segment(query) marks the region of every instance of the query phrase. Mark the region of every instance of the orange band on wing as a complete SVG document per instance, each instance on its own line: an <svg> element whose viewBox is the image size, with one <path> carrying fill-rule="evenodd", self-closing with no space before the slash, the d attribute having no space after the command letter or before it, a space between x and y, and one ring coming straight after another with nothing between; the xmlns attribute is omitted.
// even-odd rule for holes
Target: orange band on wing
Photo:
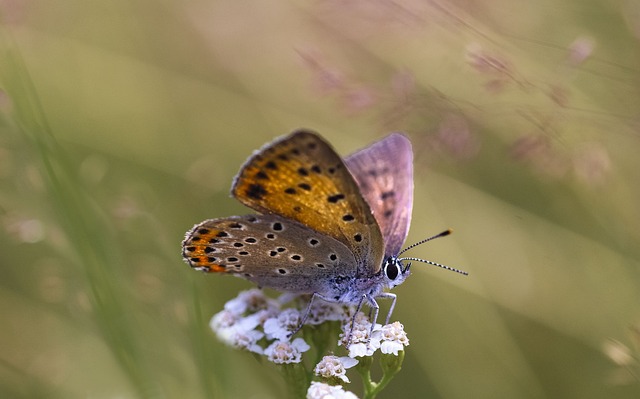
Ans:
<svg viewBox="0 0 640 399"><path fill-rule="evenodd" d="M183 245L183 256L190 266L199 270L210 272L228 272L226 265L219 263L224 260L216 256L217 249L212 246L220 240L226 233L221 230L217 230L203 227L196 227L190 232Z"/></svg>

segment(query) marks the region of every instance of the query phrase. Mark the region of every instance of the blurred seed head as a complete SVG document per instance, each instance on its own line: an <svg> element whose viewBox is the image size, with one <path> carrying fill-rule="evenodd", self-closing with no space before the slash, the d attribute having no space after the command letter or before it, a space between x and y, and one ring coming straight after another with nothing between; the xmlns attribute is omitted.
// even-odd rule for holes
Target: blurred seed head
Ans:
<svg viewBox="0 0 640 399"><path fill-rule="evenodd" d="M527 163L532 166L534 170L547 177L558 179L566 177L570 169L570 162L566 156L558 152L553 149L549 137L543 134L528 134L521 137L514 142L509 150L510 155L514 160Z"/></svg>
<svg viewBox="0 0 640 399"><path fill-rule="evenodd" d="M495 94L501 92L510 84L515 83L518 87L529 90L533 85L518 73L510 60L503 56L485 49L480 44L474 43L467 46L466 53L466 59L468 64L479 73L487 78L487 80L484 86L488 92Z"/></svg>
<svg viewBox="0 0 640 399"><path fill-rule="evenodd" d="M90 155L83 160L80 164L79 169L79 174L82 179L86 182L92 184L97 184L101 182L105 176L108 170L109 166L107 162L103 157L96 155Z"/></svg>
<svg viewBox="0 0 640 399"><path fill-rule="evenodd" d="M512 72L512 68L509 62L504 58L498 55L491 53L485 49L478 43L470 43L466 49L466 59L469 65L475 69L478 73L496 76L509 76Z"/></svg>
<svg viewBox="0 0 640 399"><path fill-rule="evenodd" d="M434 8L432 2L414 1L359 1L326 0L317 3L320 7L316 7L316 13L323 22L333 30L337 31L353 40L364 40L386 34L401 34L412 28L419 28L425 25L425 19L430 17Z"/></svg>
<svg viewBox="0 0 640 399"><path fill-rule="evenodd" d="M573 156L573 166L576 177L582 182L591 185L595 185L604 183L610 174L612 166L608 151L602 146L596 143L589 143L582 146Z"/></svg>
<svg viewBox="0 0 640 399"><path fill-rule="evenodd" d="M304 51L300 50L297 51L303 66L309 70L312 76L312 87L319 95L326 95L341 89L345 88L345 78L344 74L340 69L333 65L319 53L312 50L308 49Z"/></svg>
<svg viewBox="0 0 640 399"><path fill-rule="evenodd" d="M401 70L393 75L391 79L391 88L394 94L399 98L406 99L412 97L416 92L417 88L415 76L411 71L407 70Z"/></svg>
<svg viewBox="0 0 640 399"><path fill-rule="evenodd" d="M551 146L548 137L542 134L528 134L523 136L522 136L513 143L509 151L510 155L513 159L521 161L525 160L529 160L537 157L544 156L550 151Z"/></svg>
<svg viewBox="0 0 640 399"><path fill-rule="evenodd" d="M121 220L127 220L135 217L141 213L140 208L135 198L125 195L118 199L115 205L113 206L112 211L113 216Z"/></svg>
<svg viewBox="0 0 640 399"><path fill-rule="evenodd" d="M479 151L480 147L480 143L470 127L466 118L457 114L449 114L443 118L438 127L435 135L431 137L431 141L430 145L437 151L459 160L469 159L475 157Z"/></svg>
<svg viewBox="0 0 640 399"><path fill-rule="evenodd" d="M4 24L11 25L16 25L23 21L25 13L25 9L29 2L28 0L0 0L0 22Z"/></svg>
<svg viewBox="0 0 640 399"><path fill-rule="evenodd" d="M610 372L607 378L607 382L613 385L622 385L637 384L640 380L638 372L640 372L640 359L638 356L640 353L640 328L638 324L630 326L630 336L633 346L632 348L615 339L611 338L606 339L602 345L602 352L618 367Z"/></svg>
<svg viewBox="0 0 640 399"><path fill-rule="evenodd" d="M311 50L301 51L299 49L298 53L304 65L312 74L312 82L313 90L322 95L336 95L340 103L340 109L350 114L358 113L367 109L374 105L377 101L378 96L374 89L354 79L347 79L344 73L336 67L332 65L318 53Z"/></svg>
<svg viewBox="0 0 640 399"><path fill-rule="evenodd" d="M615 339L609 338L603 343L602 348L603 351L606 356L617 365L622 366L626 366L632 363L634 360L628 347Z"/></svg>
<svg viewBox="0 0 640 399"><path fill-rule="evenodd" d="M376 102L377 97L375 93L371 88L361 86L359 87L353 87L345 90L342 96L342 100L344 104L344 109L349 113L357 113L365 110L373 106Z"/></svg>
<svg viewBox="0 0 640 399"><path fill-rule="evenodd" d="M595 44L592 39L585 37L578 37L569 47L568 58L567 56L569 65L574 66L578 66L584 62L590 57L594 50Z"/></svg>
<svg viewBox="0 0 640 399"><path fill-rule="evenodd" d="M498 78L494 79L490 79L484 84L484 88L490 93L495 94L502 92L505 88L507 86L508 82L505 78Z"/></svg>
<svg viewBox="0 0 640 399"><path fill-rule="evenodd" d="M443 121L439 127L438 136L444 147L451 155L459 159L465 159L470 158L476 155L479 149L479 143L471 130L466 118L459 115L448 115Z"/></svg>
<svg viewBox="0 0 640 399"><path fill-rule="evenodd" d="M37 243L43 241L45 237L45 230L44 225L41 220L34 218L27 218L14 215L9 215L3 219L5 230L19 242L31 244Z"/></svg>

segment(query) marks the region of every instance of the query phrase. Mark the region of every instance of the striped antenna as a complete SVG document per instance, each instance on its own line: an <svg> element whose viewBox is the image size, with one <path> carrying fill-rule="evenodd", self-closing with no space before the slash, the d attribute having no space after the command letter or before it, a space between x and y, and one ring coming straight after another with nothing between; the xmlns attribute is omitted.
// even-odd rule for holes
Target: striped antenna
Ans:
<svg viewBox="0 0 640 399"><path fill-rule="evenodd" d="M469 273L465 271L461 270L445 265L435 262L418 258L410 257L404 257L402 258L397 258L397 260L402 261L415 261L428 264L442 268L451 271L464 275L468 275ZM444 237L451 234L453 230L449 229L438 234L420 241L409 246L401 251L398 256L407 251L415 247L437 238Z"/></svg>
<svg viewBox="0 0 640 399"><path fill-rule="evenodd" d="M466 275L470 274L469 273L465 271L461 270L445 265L431 261L418 258L409 257L405 257L403 258L398 258L398 260L403 261L407 260L412 261L416 261L440 267L441 268L461 274Z"/></svg>

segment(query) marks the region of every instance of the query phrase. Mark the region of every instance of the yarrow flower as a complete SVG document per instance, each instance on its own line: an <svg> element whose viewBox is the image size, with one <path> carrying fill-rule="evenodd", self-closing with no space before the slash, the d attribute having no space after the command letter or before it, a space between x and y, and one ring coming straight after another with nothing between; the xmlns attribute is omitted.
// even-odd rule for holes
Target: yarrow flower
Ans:
<svg viewBox="0 0 640 399"><path fill-rule="evenodd" d="M383 326L379 329L374 329L371 341L375 341L379 343L375 346L379 346L382 353L387 354L393 354L398 357L398 352L404 350L404 347L409 345L409 341L401 323L396 321L394 323Z"/></svg>
<svg viewBox="0 0 640 399"><path fill-rule="evenodd" d="M348 346L347 349L351 358L367 356L372 356L379 347L379 341L372 341L370 336L372 324L363 312L358 312L353 319L349 318L343 323L342 330L343 331L340 337L339 345ZM374 330L380 326L379 323L375 325Z"/></svg>
<svg viewBox="0 0 640 399"><path fill-rule="evenodd" d="M299 329L302 319L306 316L305 325L312 325L303 332L320 353L332 349L332 343L338 328L338 323L323 323L329 321L341 321L341 332L338 344L348 350L348 357L324 356L313 370L316 375L326 382L312 382L306 393L307 398L339 399L344 398L353 399L358 397L336 384L350 383L345 371L357 364L365 371L372 363L372 357L379 348L384 356L380 357L380 365L384 375L379 382L363 379L369 390L381 391L401 368L404 355L403 348L410 343L399 321L386 325L372 324L367 315L361 311L354 315L354 307L320 300L313 302L310 309L302 308L309 298L284 294L276 300L269 298L258 288L239 293L237 297L227 302L223 310L212 317L209 325L220 341L232 347L265 356L269 361L279 365L282 369L289 385L294 388L296 398L302 396L309 383L309 372L301 361L303 353L310 350L310 345L301 337L291 340L291 334ZM357 356L365 359L356 360Z"/></svg>
<svg viewBox="0 0 640 399"><path fill-rule="evenodd" d="M312 305L305 324L316 325L322 324L326 321L336 321L343 320L345 316L344 307L336 303L332 303L320 300L321 301L316 300Z"/></svg>
<svg viewBox="0 0 640 399"><path fill-rule="evenodd" d="M397 322L383 326L379 324L375 325L371 334L371 323L363 312L359 312L353 320L355 326L351 329L351 319L342 325L343 332L340 336L339 345L348 346L349 356L353 358L357 357L372 356L379 348L383 354L393 354L397 356L399 351L404 349L404 347L409 345L409 341L401 323Z"/></svg>
<svg viewBox="0 0 640 399"><path fill-rule="evenodd" d="M264 350L264 353L270 361L279 364L300 363L302 353L308 351L311 347L301 338L295 338L292 342L284 341L276 341Z"/></svg>
<svg viewBox="0 0 640 399"><path fill-rule="evenodd" d="M329 385L325 383L319 382L312 382L307 392L306 399L358 399L356 395L351 392L345 390L340 386L335 386Z"/></svg>
<svg viewBox="0 0 640 399"><path fill-rule="evenodd" d="M259 313L242 318L238 317L227 311L222 311L214 316L210 323L211 328L216 334L219 340L232 347L240 349L244 349L259 354L263 354L263 348L256 343L263 338L264 333L254 329L259 325Z"/></svg>
<svg viewBox="0 0 640 399"><path fill-rule="evenodd" d="M322 360L318 363L314 369L315 376L316 375L326 379L339 379L346 383L350 382L346 374L346 370L354 366L358 363L358 360L348 357L339 357L331 355L329 356L324 356Z"/></svg>
<svg viewBox="0 0 640 399"><path fill-rule="evenodd" d="M296 331L301 321L301 316L299 311L293 308L289 308L283 310L272 318L267 319L264 323L264 331L268 339L287 340L292 332Z"/></svg>
<svg viewBox="0 0 640 399"><path fill-rule="evenodd" d="M224 310L214 315L210 322L210 326L214 332L226 328L232 327L240 318L236 313L226 310Z"/></svg>
<svg viewBox="0 0 640 399"><path fill-rule="evenodd" d="M225 309L213 316L210 326L220 341L234 348L247 350L254 353L263 354L270 360L279 363L291 363L301 361L300 353L308 350L308 346L300 337L287 356L274 350L275 346L265 348L273 339L277 342L287 340L289 332L287 328L291 330L298 326L300 318L297 309L286 309L281 311L279 302L268 297L259 289L252 289L240 293L237 297L225 303ZM270 348L270 353L265 351ZM286 343L290 346L294 343Z"/></svg>
<svg viewBox="0 0 640 399"><path fill-rule="evenodd" d="M240 292L237 297L229 301L225 305L225 310L237 315L241 315L248 312L251 313L255 313L261 310L276 310L280 307L279 303L275 300L266 296L262 290L256 288Z"/></svg>

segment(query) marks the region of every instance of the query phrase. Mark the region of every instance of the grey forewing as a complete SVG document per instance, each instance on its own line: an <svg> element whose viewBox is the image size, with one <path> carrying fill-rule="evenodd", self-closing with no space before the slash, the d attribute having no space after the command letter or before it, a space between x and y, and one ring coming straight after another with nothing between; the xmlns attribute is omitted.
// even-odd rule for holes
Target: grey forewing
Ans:
<svg viewBox="0 0 640 399"><path fill-rule="evenodd" d="M343 289L344 282L354 278L357 270L355 258L344 244L333 238L319 233L295 221L274 215L247 215L208 220L194 227L185 240L183 251L191 247L189 243L199 230L206 229L220 230L226 233L224 237L216 237L213 243L207 243L208 253L217 265L224 267L223 272L234 274L254 282L260 286L296 293L317 293L327 296L334 296L336 290ZM189 253L184 253L185 258L189 259Z"/></svg>

